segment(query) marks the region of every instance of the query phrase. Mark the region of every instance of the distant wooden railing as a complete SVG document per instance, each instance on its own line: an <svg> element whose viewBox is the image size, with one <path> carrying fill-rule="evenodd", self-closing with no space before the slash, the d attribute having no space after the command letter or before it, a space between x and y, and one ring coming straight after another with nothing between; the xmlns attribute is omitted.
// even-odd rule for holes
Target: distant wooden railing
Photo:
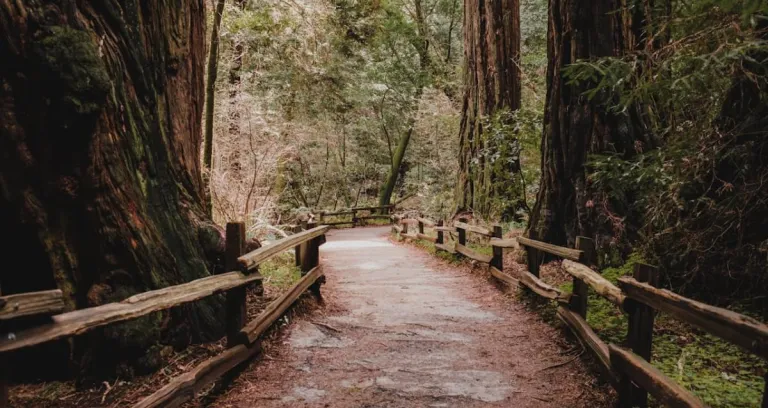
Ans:
<svg viewBox="0 0 768 408"><path fill-rule="evenodd" d="M126 321L188 303L222 292L226 294L226 329L228 350L200 364L196 368L173 379L165 386L140 402L134 407L175 407L191 399L204 387L253 356L259 351L258 338L308 289L320 297L320 284L324 282L323 272L319 265L319 247L324 242L329 226L316 226L311 222L307 229L245 254L245 225L241 223L227 223L225 269L232 271L165 288L137 294L119 302L57 314L65 308L62 293L58 290L0 296L0 323L21 317L37 316L34 324L18 330L6 331L0 327L0 408L8 407L8 367L5 353L68 337L80 335L96 328ZM246 285L261 282L262 277L258 272L259 264L282 252L294 247L303 277L283 295L272 303L253 321L246 323Z"/></svg>
<svg viewBox="0 0 768 408"><path fill-rule="evenodd" d="M347 210L335 211L320 211L316 212L317 216L316 222L321 225L326 225L331 226L351 224L353 227L359 225L369 219L390 219L396 205L385 205L387 206L355 207ZM349 220L333 221L326 221L327 218L343 216L347 215L351 216ZM362 212L368 212L370 213L367 215L358 216Z"/></svg>
<svg viewBox="0 0 768 408"><path fill-rule="evenodd" d="M592 268L597 259L594 242L587 237L577 237L575 248L562 247L524 237L502 240L501 227L494 224L493 230L471 225L462 219L446 227L443 221L434 222L423 218L405 219L394 216L393 232L406 239L427 239L435 243L435 248L489 264L490 273L495 278L513 287L520 286L527 291L557 302L557 315L578 339L595 357L617 391L619 399L619 407L648 407L648 393L666 405L674 407L705 407L704 403L687 390L659 371L650 364L655 312L659 311L667 313L678 320L692 325L732 343L768 360L768 325L747 316L724 309L704 304L657 287L660 281L657 268L643 264L636 264L632 277L621 277L617 287ZM587 323L588 295L590 286L598 296L602 296L628 315L627 349L603 342ZM543 282L539 277L539 267L546 254L563 259L562 266L573 278L573 291L569 294ZM526 248L528 270L512 276L503 271L503 249L520 247ZM489 237L493 256L480 254L466 247L466 231ZM433 225L438 238L424 235L424 225ZM456 235L456 241L452 247L444 242L445 232ZM763 394L762 408L768 408L768 387ZM419 233L408 233L408 225L418 225Z"/></svg>

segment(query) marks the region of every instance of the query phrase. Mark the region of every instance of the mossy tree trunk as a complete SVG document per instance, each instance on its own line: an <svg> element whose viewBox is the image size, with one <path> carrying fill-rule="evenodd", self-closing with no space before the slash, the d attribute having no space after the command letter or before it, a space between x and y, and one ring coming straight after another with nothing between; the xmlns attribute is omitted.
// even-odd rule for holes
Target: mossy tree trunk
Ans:
<svg viewBox="0 0 768 408"><path fill-rule="evenodd" d="M389 205L398 178L400 173L400 170L406 150L410 140L413 129L412 127L401 136L393 156L393 162L388 177L380 195L379 204L381 206Z"/></svg>
<svg viewBox="0 0 768 408"><path fill-rule="evenodd" d="M464 92L460 130L459 170L456 191L456 212L473 211L489 216L494 179L488 157L493 156L494 147L484 136L484 124L496 113L505 109L511 112L519 109L521 102L520 35L519 0L466 0L464 4ZM515 143L511 140L503 142Z"/></svg>
<svg viewBox="0 0 768 408"><path fill-rule="evenodd" d="M0 282L4 294L62 288L71 309L88 307L123 299L135 293L189 281L209 275L213 265L208 261L224 252L222 233L206 217L201 173L200 148L205 48L205 9L203 0L188 0L169 3L136 0L92 2L65 0L57 2L0 2L0 155L0 219L9 238L0 250L4 264ZM113 347L126 346L140 353L166 333L181 341L219 337L222 330L217 299L166 314L103 331L98 345L108 359L118 356Z"/></svg>
<svg viewBox="0 0 768 408"><path fill-rule="evenodd" d="M576 85L568 83L562 72L564 67L576 61L623 55L626 45L619 0L600 0L589 2L573 0L549 0L548 56L547 89L542 147L542 171L539 194L528 225L529 234L550 243L573 245L577 235L591 236L595 234L596 214L586 177L585 164L589 153L610 151L630 154L634 151L635 133L628 116L610 113L606 105L614 96L602 94L590 100L583 93L596 85L586 82Z"/></svg>

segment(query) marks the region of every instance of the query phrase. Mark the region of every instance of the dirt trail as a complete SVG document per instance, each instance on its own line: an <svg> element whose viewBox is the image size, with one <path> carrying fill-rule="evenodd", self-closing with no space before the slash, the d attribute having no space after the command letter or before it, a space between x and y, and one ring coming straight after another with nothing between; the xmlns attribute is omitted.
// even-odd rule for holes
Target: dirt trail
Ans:
<svg viewBox="0 0 768 408"><path fill-rule="evenodd" d="M216 407L469 407L492 406L523 407L597 407L607 405L594 378L576 357L578 350L569 353L560 333L508 298L487 282L461 271L443 266L429 255L415 248L391 243L387 238L388 228L364 228L333 231L321 249L321 262L326 270L325 306L293 322L284 333L283 343L267 350L265 358L245 370L229 391L215 402Z"/></svg>

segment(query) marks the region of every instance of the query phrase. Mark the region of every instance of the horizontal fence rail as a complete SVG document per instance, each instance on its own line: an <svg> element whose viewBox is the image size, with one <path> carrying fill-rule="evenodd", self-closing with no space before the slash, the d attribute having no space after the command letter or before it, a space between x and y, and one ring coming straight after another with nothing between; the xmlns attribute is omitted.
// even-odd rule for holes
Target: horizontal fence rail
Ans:
<svg viewBox="0 0 768 408"><path fill-rule="evenodd" d="M49 323L15 332L8 333L0 339L0 352L16 350L63 338L82 334L99 327L131 320L153 313L191 302L263 279L260 275L247 276L237 271L204 278L184 284L134 295L123 301L69 312L53 316Z"/></svg>
<svg viewBox="0 0 768 408"><path fill-rule="evenodd" d="M317 211L317 223L328 226L347 225L357 226L366 220L385 219L389 219L392 217L395 207L394 203L390 205L380 206L358 207L337 211ZM344 216L349 215L352 217L348 220L341 220L329 221L325 218ZM362 212L368 212L368 215L358 215ZM379 212L381 214L376 214L375 212Z"/></svg>
<svg viewBox="0 0 768 408"><path fill-rule="evenodd" d="M768 360L768 326L750 317L725 309L712 306L686 298L664 289L659 289L631 278L619 278L619 284L628 297L647 305L655 309L669 314L678 320L695 326L713 335L735 344L763 358Z"/></svg>
<svg viewBox="0 0 768 408"><path fill-rule="evenodd" d="M0 321L16 319L29 316L43 316L61 313L65 308L64 298L61 290L52 290L18 294L0 297Z"/></svg>
<svg viewBox="0 0 768 408"><path fill-rule="evenodd" d="M99 327L124 322L221 293L226 293L226 306L227 350L199 364L196 368L173 379L162 388L138 403L134 407L175 407L191 399L202 389L226 373L248 360L259 352L259 337L308 289L320 298L320 284L324 283L324 275L319 263L319 248L325 241L325 234L331 227L308 224L309 229L276 241L245 255L245 224L231 222L227 225L225 267L234 271L203 278L190 282L138 294L119 302L58 314L65 307L62 293L58 290L4 296L0 297L0 322L27 316L51 316L33 326L10 332L0 333L0 407L7 407L7 367L4 353L38 345L46 342L82 334ZM302 278L278 299L274 301L252 322L246 324L246 285L262 282L262 277L258 272L259 264L289 249L295 249L297 262L302 271Z"/></svg>
<svg viewBox="0 0 768 408"><path fill-rule="evenodd" d="M443 220L433 221L423 217L408 219L393 218L392 232L407 239L426 239L435 243L435 248L477 261L488 265L491 276L512 287L521 287L531 293L557 302L557 316L596 359L619 394L619 407L648 407L648 393L663 403L675 407L704 407L703 402L650 364L655 312L664 312L682 322L690 324L721 338L763 358L768 360L768 325L744 315L689 299L668 290L658 288L659 274L655 267L637 263L632 277L619 278L618 287L608 280L591 266L598 264L594 242L586 237L577 237L575 248L564 247L536 240L530 237L502 238L501 229L497 224L491 229L470 225L465 218L446 226ZM598 296L605 298L628 316L627 350L604 342L586 322L589 288ZM542 281L539 276L539 266L547 256L562 259L562 267L573 279L573 293L566 293ZM528 271L516 272L512 276L503 270L503 252L505 248L526 249ZM467 232L491 238L486 242L492 247L493 256L485 255L467 247ZM438 237L424 235L424 227L431 227ZM419 234L408 233L408 225L418 225ZM768 391L765 391L761 407L768 408ZM455 232L455 241L446 242Z"/></svg>

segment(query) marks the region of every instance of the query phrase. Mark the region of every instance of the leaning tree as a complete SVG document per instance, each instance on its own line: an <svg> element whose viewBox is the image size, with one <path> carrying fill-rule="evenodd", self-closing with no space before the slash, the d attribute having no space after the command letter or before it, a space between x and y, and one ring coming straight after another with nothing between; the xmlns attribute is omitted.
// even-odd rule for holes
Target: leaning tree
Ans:
<svg viewBox="0 0 768 408"><path fill-rule="evenodd" d="M8 236L0 250L4 265L0 281L2 294L61 288L71 308L82 308L118 301L138 292L193 280L211 274L211 259L223 249L220 232L206 217L200 167L200 147L205 49L205 8L203 0L187 0L165 3L143 0L89 2L66 0L54 2L0 2L0 153L0 219ZM106 351L115 344L142 351L167 330L179 341L209 337L220 330L216 300L177 310L168 325L168 314L103 331L99 345Z"/></svg>
<svg viewBox="0 0 768 408"><path fill-rule="evenodd" d="M488 215L495 179L491 161L497 148L484 133L491 117L503 110L512 111L519 109L521 104L520 31L519 0L465 0L464 5L464 92L460 130L459 171L455 197L457 212L472 210ZM495 142L514 143L510 140Z"/></svg>

